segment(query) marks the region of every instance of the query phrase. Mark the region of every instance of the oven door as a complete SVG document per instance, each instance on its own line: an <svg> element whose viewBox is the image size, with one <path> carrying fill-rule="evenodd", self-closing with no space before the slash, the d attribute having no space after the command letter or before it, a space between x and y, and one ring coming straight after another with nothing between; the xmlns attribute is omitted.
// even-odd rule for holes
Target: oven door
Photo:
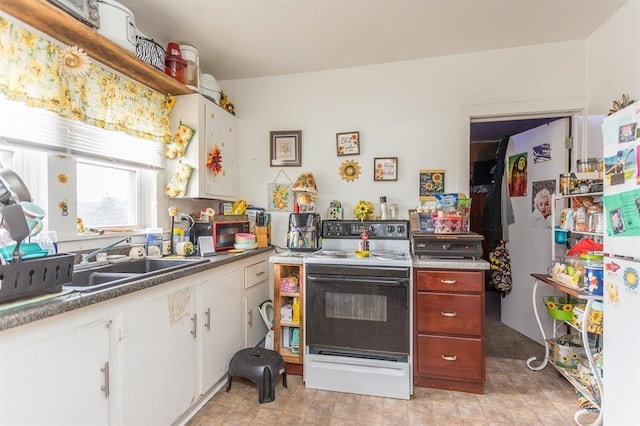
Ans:
<svg viewBox="0 0 640 426"><path fill-rule="evenodd" d="M319 265L308 264L306 268L305 295L306 341L310 353L403 361L407 361L410 349L409 297L410 285L410 268L357 266Z"/></svg>

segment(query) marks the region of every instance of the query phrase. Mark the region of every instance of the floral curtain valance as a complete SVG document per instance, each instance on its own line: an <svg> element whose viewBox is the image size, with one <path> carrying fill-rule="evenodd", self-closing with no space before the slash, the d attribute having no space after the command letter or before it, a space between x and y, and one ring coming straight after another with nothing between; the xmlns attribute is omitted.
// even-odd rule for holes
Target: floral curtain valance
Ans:
<svg viewBox="0 0 640 426"><path fill-rule="evenodd" d="M121 131L133 136L168 143L172 137L169 121L169 114L174 101L173 97L161 94L103 68L89 59L78 47L60 46L0 17L0 90L9 99L24 101L31 106L47 109L67 118L78 120L100 128Z"/></svg>

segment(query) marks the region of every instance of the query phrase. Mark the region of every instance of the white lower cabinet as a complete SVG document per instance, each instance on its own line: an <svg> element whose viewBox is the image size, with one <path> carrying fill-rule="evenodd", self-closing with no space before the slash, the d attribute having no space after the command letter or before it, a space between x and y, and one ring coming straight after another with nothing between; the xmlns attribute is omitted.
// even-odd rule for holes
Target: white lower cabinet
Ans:
<svg viewBox="0 0 640 426"><path fill-rule="evenodd" d="M0 332L0 425L166 425L185 422L204 401L223 385L231 357L247 343L243 318L246 313L244 307L257 305L265 300L259 280L249 288L245 288L246 270L254 271L257 278L262 276L252 265L267 260L271 252L231 263L107 301L29 324ZM254 325L260 319L256 309L253 314Z"/></svg>
<svg viewBox="0 0 640 426"><path fill-rule="evenodd" d="M209 390L226 375L231 358L242 346L241 309L242 269L235 269L221 274L217 275L201 285L201 301L202 323L201 342L202 346L201 355L201 378L200 395L205 394Z"/></svg>
<svg viewBox="0 0 640 426"><path fill-rule="evenodd" d="M269 262L266 260L254 264L244 268L244 280L245 288L243 298L243 311L244 315L243 340L244 347L254 347L263 339L264 339L268 329L260 314L258 307L264 302L269 299Z"/></svg>
<svg viewBox="0 0 640 426"><path fill-rule="evenodd" d="M110 401L109 396L110 382L113 378L109 371L111 332L111 318L104 318L67 329L54 327L44 333L31 326L28 333L13 333L2 336L0 348L0 425L110 425Z"/></svg>
<svg viewBox="0 0 640 426"><path fill-rule="evenodd" d="M158 424L170 424L190 406L194 396L196 373L195 369L196 345L196 286L188 286L170 291L133 305L125 309L122 333L122 423L126 425Z"/></svg>

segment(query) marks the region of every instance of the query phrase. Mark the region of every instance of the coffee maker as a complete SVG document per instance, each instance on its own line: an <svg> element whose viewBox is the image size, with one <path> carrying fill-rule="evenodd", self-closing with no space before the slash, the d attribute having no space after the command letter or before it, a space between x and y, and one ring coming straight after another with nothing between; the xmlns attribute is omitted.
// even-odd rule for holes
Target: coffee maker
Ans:
<svg viewBox="0 0 640 426"><path fill-rule="evenodd" d="M321 219L319 214L315 213L291 213L289 217L289 227L287 237L287 247L292 251L315 251L321 248L320 236L321 226Z"/></svg>

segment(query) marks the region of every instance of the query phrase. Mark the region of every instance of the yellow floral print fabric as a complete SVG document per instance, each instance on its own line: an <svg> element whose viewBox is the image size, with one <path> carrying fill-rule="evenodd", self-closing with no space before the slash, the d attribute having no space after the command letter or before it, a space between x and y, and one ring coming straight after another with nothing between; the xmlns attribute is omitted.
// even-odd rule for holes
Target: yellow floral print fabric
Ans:
<svg viewBox="0 0 640 426"><path fill-rule="evenodd" d="M77 120L104 129L122 131L133 136L168 143L172 138L169 117L173 102L166 96L127 79L90 60L80 49L58 45L0 17L0 91L9 99L24 101L30 106L47 109L66 118Z"/></svg>

